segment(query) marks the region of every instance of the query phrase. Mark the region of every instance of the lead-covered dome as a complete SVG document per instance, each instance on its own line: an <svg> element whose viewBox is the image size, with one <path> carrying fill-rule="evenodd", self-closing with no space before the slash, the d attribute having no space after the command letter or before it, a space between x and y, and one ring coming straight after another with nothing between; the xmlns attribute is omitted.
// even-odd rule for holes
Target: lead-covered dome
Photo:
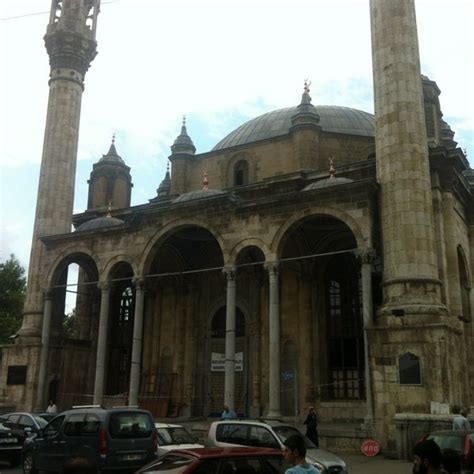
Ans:
<svg viewBox="0 0 474 474"><path fill-rule="evenodd" d="M219 142L213 149L214 151L251 143L288 134L292 125L291 117L299 111L297 106L277 110L264 114L245 123L232 132ZM338 106L316 106L315 108L320 117L319 126L326 132L371 137L375 137L375 120L374 115L363 111L351 108Z"/></svg>

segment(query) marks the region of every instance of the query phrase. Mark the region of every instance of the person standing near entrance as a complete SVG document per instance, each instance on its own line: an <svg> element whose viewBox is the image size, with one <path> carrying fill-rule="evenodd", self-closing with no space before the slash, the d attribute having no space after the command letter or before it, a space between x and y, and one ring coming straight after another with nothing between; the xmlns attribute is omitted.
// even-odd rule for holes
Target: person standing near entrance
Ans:
<svg viewBox="0 0 474 474"><path fill-rule="evenodd" d="M50 400L49 404L46 410L46 413L56 414L57 412L57 407L53 400Z"/></svg>
<svg viewBox="0 0 474 474"><path fill-rule="evenodd" d="M229 405L225 404L224 405L224 411L223 411L221 416L221 420L234 419L238 418L237 417L236 413L232 410L230 409Z"/></svg>
<svg viewBox="0 0 474 474"><path fill-rule="evenodd" d="M319 443L317 427L318 417L315 411L313 406L308 407L308 414L304 423L306 426L306 436L319 448Z"/></svg>

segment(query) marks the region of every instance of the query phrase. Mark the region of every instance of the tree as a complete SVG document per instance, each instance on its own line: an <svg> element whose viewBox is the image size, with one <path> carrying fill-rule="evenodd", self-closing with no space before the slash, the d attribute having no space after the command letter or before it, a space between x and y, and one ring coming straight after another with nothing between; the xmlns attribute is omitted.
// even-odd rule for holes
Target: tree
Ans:
<svg viewBox="0 0 474 474"><path fill-rule="evenodd" d="M12 342L10 336L14 335L21 327L22 319L22 312L25 298L26 282L25 271L13 254L11 254L10 259L4 262L0 263L0 344Z"/></svg>

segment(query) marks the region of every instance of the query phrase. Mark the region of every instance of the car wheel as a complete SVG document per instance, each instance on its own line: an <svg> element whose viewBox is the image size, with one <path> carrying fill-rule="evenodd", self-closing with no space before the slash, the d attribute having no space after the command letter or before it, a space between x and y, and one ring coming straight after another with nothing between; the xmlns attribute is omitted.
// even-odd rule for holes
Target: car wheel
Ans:
<svg viewBox="0 0 474 474"><path fill-rule="evenodd" d="M32 453L26 453L23 458L23 466L22 464L24 474L38 474L38 470L36 468L34 464L34 461Z"/></svg>

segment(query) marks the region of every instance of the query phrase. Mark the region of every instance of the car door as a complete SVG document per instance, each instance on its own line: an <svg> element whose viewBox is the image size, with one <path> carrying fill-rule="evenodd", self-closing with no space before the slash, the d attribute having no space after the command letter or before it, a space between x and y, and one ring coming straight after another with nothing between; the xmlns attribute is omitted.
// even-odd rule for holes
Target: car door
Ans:
<svg viewBox="0 0 474 474"><path fill-rule="evenodd" d="M260 426L254 425L250 426L249 435L249 446L268 448L280 449L280 445L276 438L268 428Z"/></svg>
<svg viewBox="0 0 474 474"><path fill-rule="evenodd" d="M64 460L64 454L65 444L64 435L62 431L65 416L59 416L46 426L42 433L42 437L38 437L34 439L35 447L35 464L38 469L41 470L59 471L62 467Z"/></svg>

